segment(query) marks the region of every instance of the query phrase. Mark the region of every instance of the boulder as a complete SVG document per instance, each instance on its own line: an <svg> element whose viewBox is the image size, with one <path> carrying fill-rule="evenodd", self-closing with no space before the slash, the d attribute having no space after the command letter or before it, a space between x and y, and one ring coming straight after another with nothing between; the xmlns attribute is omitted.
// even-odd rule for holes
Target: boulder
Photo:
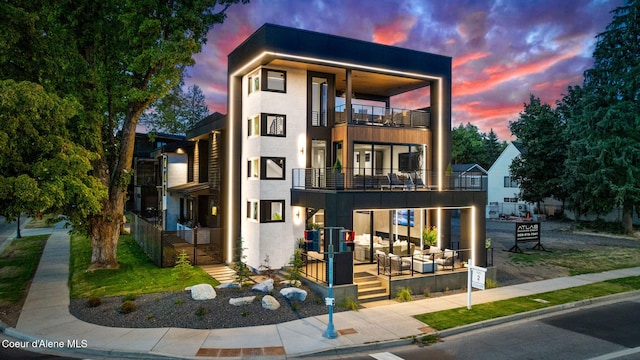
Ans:
<svg viewBox="0 0 640 360"><path fill-rule="evenodd" d="M249 305L250 304L255 300L256 296L246 296L248 297L231 298L229 299L229 303L230 305L239 306Z"/></svg>
<svg viewBox="0 0 640 360"><path fill-rule="evenodd" d="M197 300L208 300L215 299L216 293L212 286L209 284L199 284L191 287L191 295L192 299Z"/></svg>
<svg viewBox="0 0 640 360"><path fill-rule="evenodd" d="M303 301L305 300L307 296L307 292L304 290L298 288L292 287L287 287L289 288L284 288L280 290L280 294L284 296L286 298L290 300L294 300Z"/></svg>
<svg viewBox="0 0 640 360"><path fill-rule="evenodd" d="M232 282L226 282L228 283L223 283L217 286L216 285L216 289L234 288L240 288L240 285Z"/></svg>
<svg viewBox="0 0 640 360"><path fill-rule="evenodd" d="M299 280L285 280L280 282L280 285L285 286L301 287L301 281Z"/></svg>
<svg viewBox="0 0 640 360"><path fill-rule="evenodd" d="M253 291L257 291L265 293L272 291L274 288L273 279L268 279L266 280L261 282L254 285L252 288Z"/></svg>
<svg viewBox="0 0 640 360"><path fill-rule="evenodd" d="M262 299L262 307L269 310L277 310L280 306L280 304L276 298L270 295L265 295Z"/></svg>

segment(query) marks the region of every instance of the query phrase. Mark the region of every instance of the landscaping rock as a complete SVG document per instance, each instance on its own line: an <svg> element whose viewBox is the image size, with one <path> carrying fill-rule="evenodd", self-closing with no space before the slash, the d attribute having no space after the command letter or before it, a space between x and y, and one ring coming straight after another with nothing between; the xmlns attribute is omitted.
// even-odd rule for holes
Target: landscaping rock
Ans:
<svg viewBox="0 0 640 360"><path fill-rule="evenodd" d="M285 286L301 287L301 281L299 280L285 280L280 282L280 285Z"/></svg>
<svg viewBox="0 0 640 360"><path fill-rule="evenodd" d="M252 290L261 292L266 293L272 291L274 288L273 279L269 279L254 285L252 288Z"/></svg>
<svg viewBox="0 0 640 360"><path fill-rule="evenodd" d="M280 304L276 298L270 295L265 295L262 299L262 307L269 310L277 310L280 306Z"/></svg>
<svg viewBox="0 0 640 360"><path fill-rule="evenodd" d="M246 296L248 297L231 298L229 299L229 303L230 305L239 306L249 305L250 304L255 300L256 296Z"/></svg>
<svg viewBox="0 0 640 360"><path fill-rule="evenodd" d="M223 283L217 286L216 285L216 289L236 288L240 288L240 285L232 282L226 282L228 283Z"/></svg>
<svg viewBox="0 0 640 360"><path fill-rule="evenodd" d="M216 293L212 286L209 284L199 284L191 287L191 295L192 299L197 300L208 300L215 299Z"/></svg>
<svg viewBox="0 0 640 360"><path fill-rule="evenodd" d="M287 287L289 288L284 288L280 290L280 294L284 296L286 298L290 300L294 300L303 301L305 300L307 296L307 292L301 289L300 289L293 287Z"/></svg>

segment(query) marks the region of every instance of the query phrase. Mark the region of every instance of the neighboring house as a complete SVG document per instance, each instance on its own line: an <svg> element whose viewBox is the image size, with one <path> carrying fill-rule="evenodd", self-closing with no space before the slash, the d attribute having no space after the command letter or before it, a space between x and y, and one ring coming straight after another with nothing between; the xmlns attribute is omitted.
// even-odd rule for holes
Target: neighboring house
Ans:
<svg viewBox="0 0 640 360"><path fill-rule="evenodd" d="M478 164L454 164L451 166L452 174L453 188L487 191L487 171Z"/></svg>
<svg viewBox="0 0 640 360"><path fill-rule="evenodd" d="M494 218L514 216L519 217L524 217L528 212L533 214L533 204L523 201L519 198L520 190L519 184L515 179L511 177L510 166L514 159L522 153L523 149L521 143L517 142L511 142L503 151L488 171L487 206L486 214L487 218Z"/></svg>
<svg viewBox="0 0 640 360"><path fill-rule="evenodd" d="M446 167L450 163L451 95L451 58L444 56L274 25L265 24L228 55L228 113L224 136L224 168L221 172L219 216L223 233L222 251L225 262L230 262L241 238L247 264L256 270L269 255L271 267L277 268L288 264L308 223L353 230L359 238L369 242L362 260L373 261L374 238L386 243L392 252L391 242L404 238L419 246L423 227L438 226L441 248L451 247L451 214L458 209L461 213L462 239L455 239L480 265L485 259L484 244L486 195L482 191L450 189L445 179ZM406 95L414 91L431 101L418 109L392 108L391 103L398 96ZM348 273L354 259L350 256L336 258L336 271ZM323 250L328 250L328 239L325 235Z"/></svg>
<svg viewBox="0 0 640 360"><path fill-rule="evenodd" d="M134 158L133 163L134 175L129 187L128 193L130 194L127 205L127 209L139 214L148 218L158 216L159 202L157 186L160 181L160 164L158 160L154 155L157 150L167 145L172 145L178 143L184 144L186 139L184 135L175 135L159 133L151 137L147 134L137 133L134 146Z"/></svg>

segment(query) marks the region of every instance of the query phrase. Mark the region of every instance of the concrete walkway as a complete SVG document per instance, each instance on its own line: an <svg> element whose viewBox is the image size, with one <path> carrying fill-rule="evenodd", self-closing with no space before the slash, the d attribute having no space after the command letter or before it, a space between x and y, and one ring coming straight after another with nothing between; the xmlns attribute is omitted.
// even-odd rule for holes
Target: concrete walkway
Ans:
<svg viewBox="0 0 640 360"><path fill-rule="evenodd" d="M339 336L335 339L327 339L322 336L327 327L328 315L312 317L280 324L241 328L204 330L173 328L134 329L105 327L84 322L69 314L69 291L67 283L69 275L69 236L66 229L57 228L52 231L30 289L16 328L4 329L7 335L30 342L39 339L51 340L51 343L38 343L38 350L47 348L73 352L94 358L237 358L255 358L278 359L318 353L328 353L350 349L379 349L389 345L408 344L411 337L423 335L431 330L425 324L414 319L412 315L466 306L467 299L466 293L363 309L358 312L347 311L334 314L334 324ZM640 275L640 267L594 274L566 277L473 292L473 304L494 301L583 285L610 279ZM32 235L25 231L25 236Z"/></svg>

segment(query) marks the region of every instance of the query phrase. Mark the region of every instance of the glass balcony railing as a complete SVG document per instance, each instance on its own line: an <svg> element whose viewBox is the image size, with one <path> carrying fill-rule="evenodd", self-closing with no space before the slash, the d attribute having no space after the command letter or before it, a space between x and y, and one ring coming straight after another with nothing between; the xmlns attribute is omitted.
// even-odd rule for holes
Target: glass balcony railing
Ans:
<svg viewBox="0 0 640 360"><path fill-rule="evenodd" d="M342 172L334 172L332 168L293 168L292 173L292 189L319 190L352 190L375 191L409 191L438 190L436 173L425 171L402 172L385 169L342 168ZM474 191L487 191L487 175L468 179L465 175L457 174L443 175L443 190Z"/></svg>
<svg viewBox="0 0 640 360"><path fill-rule="evenodd" d="M351 111L352 116L349 124L354 125L398 127L417 128L430 128L430 113L425 111L389 108L367 105L362 105L352 104ZM336 124L346 124L348 116L345 105L341 105L336 108Z"/></svg>

